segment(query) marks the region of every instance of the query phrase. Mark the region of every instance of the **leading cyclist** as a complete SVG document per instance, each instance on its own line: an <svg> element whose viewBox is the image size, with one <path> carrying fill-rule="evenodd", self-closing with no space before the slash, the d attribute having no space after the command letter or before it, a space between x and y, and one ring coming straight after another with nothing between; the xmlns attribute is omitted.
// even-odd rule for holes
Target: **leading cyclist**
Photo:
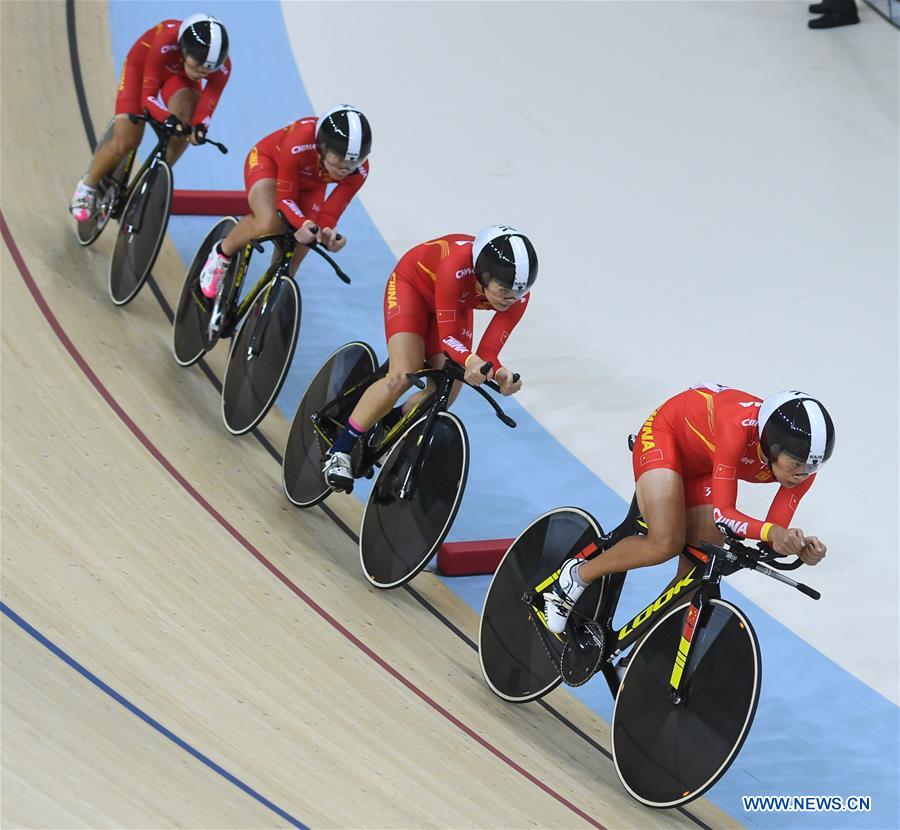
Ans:
<svg viewBox="0 0 900 830"><path fill-rule="evenodd" d="M765 541L780 555L797 555L806 564L815 565L826 555L826 545L790 524L799 502L812 485L819 469L833 454L835 435L832 419L819 401L799 391L784 391L763 400L745 392L717 385L690 388L665 402L645 420L632 451L638 506L649 527L647 536L629 536L587 562L577 557L564 561L557 579L544 597L547 626L555 633L563 632L571 608L588 585L605 575L661 563L679 554L686 543L722 541L716 522L723 522L741 536ZM739 480L754 483L776 482L780 485L764 522L735 509ZM685 576L692 564L681 556L677 577Z"/></svg>

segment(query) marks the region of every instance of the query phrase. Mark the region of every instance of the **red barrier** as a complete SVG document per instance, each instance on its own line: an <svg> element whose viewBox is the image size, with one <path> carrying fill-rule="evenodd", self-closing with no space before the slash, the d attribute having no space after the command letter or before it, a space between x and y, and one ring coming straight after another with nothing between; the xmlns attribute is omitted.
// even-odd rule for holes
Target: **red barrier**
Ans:
<svg viewBox="0 0 900 830"><path fill-rule="evenodd" d="M245 191L215 191L177 190L173 192L172 213L176 215L243 216L248 215L250 211Z"/></svg>
<svg viewBox="0 0 900 830"><path fill-rule="evenodd" d="M464 576L493 574L514 539L500 539L458 543L445 543L439 549L437 559L438 572L446 576Z"/></svg>

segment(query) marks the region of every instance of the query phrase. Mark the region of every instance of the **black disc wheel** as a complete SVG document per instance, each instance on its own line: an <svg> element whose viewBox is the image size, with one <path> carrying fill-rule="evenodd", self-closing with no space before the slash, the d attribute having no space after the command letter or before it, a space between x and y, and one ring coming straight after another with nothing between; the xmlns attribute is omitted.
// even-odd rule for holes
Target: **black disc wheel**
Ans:
<svg viewBox="0 0 900 830"><path fill-rule="evenodd" d="M519 535L502 559L492 579L486 595L479 627L479 658L484 679L496 695L513 702L527 702L544 696L561 682L560 668L565 640L547 629L542 620L542 585L559 567L564 560L581 551L601 536L602 530L594 518L581 509L565 507L553 510L538 518Z"/></svg>
<svg viewBox="0 0 900 830"><path fill-rule="evenodd" d="M267 413L275 401L285 379L295 351L300 324L300 294L296 284L290 277L278 277L270 286L262 290L248 310L238 333L233 339L223 382L222 399L222 416L226 427L233 435L241 435L254 428Z"/></svg>
<svg viewBox="0 0 900 830"><path fill-rule="evenodd" d="M313 378L300 402L292 423L283 455L282 479L285 493L290 501L301 508L314 506L332 492L322 473L323 450L328 448L339 430L343 425L358 397L343 406L339 403L322 413L323 407L339 398L342 393L357 387L373 374L377 366L375 353L369 345L361 342L353 342L340 347L324 363Z"/></svg>
<svg viewBox="0 0 900 830"><path fill-rule="evenodd" d="M430 435L423 440L423 431L427 416L415 421L389 453L372 489L365 508L360 536L360 556L363 572L370 583L379 588L395 588L407 582L426 566L448 533L455 517L464 491L468 471L469 451L467 436L462 422L452 413L440 412L432 423ZM402 489L411 483L414 489L412 498L402 496ZM417 475L413 469L421 442L422 452Z"/></svg>
<svg viewBox="0 0 900 830"><path fill-rule="evenodd" d="M173 332L173 353L178 364L185 367L192 365L214 346L221 335L224 313L229 304L236 274L240 266L240 256L234 256L217 297L209 299L202 294L199 283L202 269L213 246L227 236L238 220L233 217L225 217L215 224L199 247L187 272L174 317Z"/></svg>
<svg viewBox="0 0 900 830"><path fill-rule="evenodd" d="M165 162L161 161L153 168L148 170L137 182L125 206L120 223L109 268L109 294L114 304L122 306L134 299L150 274L164 239L171 208L173 188L171 170Z"/></svg>
<svg viewBox="0 0 900 830"><path fill-rule="evenodd" d="M126 179L131 166L134 150L121 160L112 173L102 178L97 187L97 209L92 217L85 222L76 222L76 234L79 244L86 247L92 244L100 235L105 228L113 212L120 194L127 183ZM114 130L115 119L112 119L98 142L98 147L111 140Z"/></svg>
<svg viewBox="0 0 900 830"><path fill-rule="evenodd" d="M723 599L711 599L705 604L683 671L682 682L677 696L670 684L691 602L684 602L666 614L637 646L617 695L612 724L612 747L615 766L621 782L633 797L645 805L660 808L678 807L700 796L724 774L740 749L750 729L758 701L761 681L761 663L757 639L750 622L738 608Z"/></svg>

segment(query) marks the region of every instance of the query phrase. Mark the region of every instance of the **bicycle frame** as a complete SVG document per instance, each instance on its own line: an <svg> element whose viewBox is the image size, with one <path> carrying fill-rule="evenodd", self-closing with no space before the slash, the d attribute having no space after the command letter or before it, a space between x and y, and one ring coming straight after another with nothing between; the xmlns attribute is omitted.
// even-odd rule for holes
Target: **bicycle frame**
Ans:
<svg viewBox="0 0 900 830"><path fill-rule="evenodd" d="M423 429L423 439L420 443L415 459L404 478L399 497L410 499L414 497L417 474L421 464L422 449L428 443L425 439L429 435L438 412L449 409L449 399L454 380L444 369L424 368L410 374L418 378L428 378L435 375L443 375L443 381L439 384L436 392L426 395L372 446L364 445L357 467L357 472L364 472L372 468L377 460L397 443L404 433L408 425L418 418L423 410L430 407L431 411ZM332 439L321 429L321 420L329 418L328 411L339 407L353 407L372 384L387 374L389 362L385 362L371 375L327 404L313 416L313 426L320 441L326 450L331 447Z"/></svg>
<svg viewBox="0 0 900 830"><path fill-rule="evenodd" d="M580 602L590 605L596 602L593 613L587 615L599 628L603 638L603 656L600 669L614 699L621 681L613 665L615 658L640 639L676 599L692 598L691 608L686 619L678 651L673 656L673 668L670 680L673 697L678 697L696 629L702 628L704 610L709 600L720 596L721 573L718 568L718 549L711 545L708 552L687 544L682 554L695 563L688 573L665 588L644 608L619 629L613 628L612 620L617 608L628 572L616 573L603 577L590 587ZM645 532L647 526L640 514L635 496L624 521L616 528L576 554L576 558L591 559L626 537ZM543 622L543 613L534 603L559 575L557 570L534 587L530 600L532 608ZM542 625L542 637L547 629Z"/></svg>
<svg viewBox="0 0 900 830"><path fill-rule="evenodd" d="M122 188L117 198L117 203L111 213L113 218L118 218L120 211L128 201L137 184L142 178L145 172L156 168L165 157L171 135L153 120L147 121L157 134L157 142L154 148L144 161L136 174L131 178L131 172L137 151L132 149L129 159L123 172L123 179ZM136 216L128 217L129 232L139 232L143 218L143 212L145 208L145 200L141 199L139 203L139 211Z"/></svg>
<svg viewBox="0 0 900 830"><path fill-rule="evenodd" d="M383 434L378 442L371 445L364 443L358 460L354 464L354 476L364 475L369 476L378 459L391 450L405 432L407 427L425 411L429 410L413 461L406 472L398 494L400 498L412 500L415 496L419 472L421 468L425 448L439 414L448 410L454 383L464 383L464 369L452 361L448 356L442 368L425 367L407 375L417 387L426 391L430 379L435 377L434 390L428 392L392 427ZM352 388L325 404L312 418L314 429L324 454L331 446L333 440L322 428L324 419L330 419L335 426L342 427L342 422L327 413L339 406L352 409L369 386L386 375L390 362L386 362L373 373ZM477 385L473 389L489 403L497 415L507 426L515 427L515 421L505 414L493 398ZM491 381L486 384L498 392L498 387Z"/></svg>
<svg viewBox="0 0 900 830"><path fill-rule="evenodd" d="M294 253L294 238L287 234L279 234L248 242L244 248L227 311L226 331L235 328L245 316L262 291L267 291L262 315L251 339L251 349L254 356L259 354L268 323L269 315L268 294L281 276L293 279L290 273L290 266ZM280 249L280 254L266 270L241 302L236 302L249 267L252 250L267 241L274 241Z"/></svg>

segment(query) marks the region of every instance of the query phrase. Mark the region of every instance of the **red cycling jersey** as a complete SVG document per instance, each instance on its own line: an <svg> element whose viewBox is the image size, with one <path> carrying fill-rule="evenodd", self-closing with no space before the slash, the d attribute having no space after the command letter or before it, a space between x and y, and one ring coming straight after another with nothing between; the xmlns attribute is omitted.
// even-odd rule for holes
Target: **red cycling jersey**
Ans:
<svg viewBox="0 0 900 830"><path fill-rule="evenodd" d="M675 470L684 478L686 508L706 504L713 505L715 520L724 522L741 536L766 540L771 523L788 528L800 500L814 482L815 474L793 488L779 486L764 522L736 510L738 480L754 483L774 482L775 478L759 451L758 415L761 399L742 391L719 386L703 386L690 389L671 398L650 415L641 428L633 449L633 468L636 481L646 471L659 468Z"/></svg>
<svg viewBox="0 0 900 830"><path fill-rule="evenodd" d="M208 124L231 73L231 61L228 57L223 66L207 75L205 82L189 80L184 69L184 62L178 46L178 32L181 20L165 20L143 34L129 50L121 75L116 102L116 114L141 114L146 108L155 120L164 121L171 113L166 104L179 89L191 88L202 91L190 124Z"/></svg>
<svg viewBox="0 0 900 830"><path fill-rule="evenodd" d="M493 308L479 292L472 259L473 236L464 234L450 234L419 244L402 256L386 286L384 308L387 339L399 332L413 332L426 339L427 358L445 351L453 355L455 362L464 363L471 353L473 310ZM477 353L482 360L493 362L495 370L501 367L499 360L500 351L526 309L531 294L527 294L506 310L495 312L478 346Z"/></svg>
<svg viewBox="0 0 900 830"><path fill-rule="evenodd" d="M364 162L357 170L338 182L332 193L325 198L328 185L335 182L322 165L316 146L315 138L317 117L309 117L294 122L268 135L251 148L245 163L245 183L248 193L255 183L262 179L277 178L277 205L293 227L298 228L308 219L321 227L334 228L350 201L366 181L369 171L368 161Z"/></svg>

